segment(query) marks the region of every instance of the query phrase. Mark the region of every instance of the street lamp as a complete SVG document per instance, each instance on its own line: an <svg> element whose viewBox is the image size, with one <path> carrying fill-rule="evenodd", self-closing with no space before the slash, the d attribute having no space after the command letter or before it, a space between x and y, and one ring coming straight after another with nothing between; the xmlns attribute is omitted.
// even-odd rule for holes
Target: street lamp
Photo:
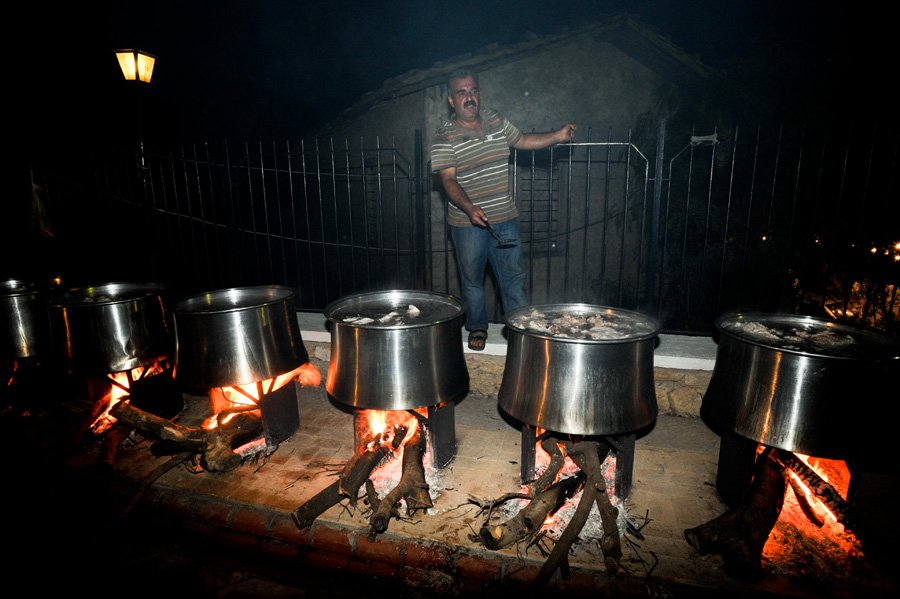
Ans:
<svg viewBox="0 0 900 599"><path fill-rule="evenodd" d="M134 81L139 80L146 83L150 83L155 62L156 57L140 50L124 49L115 51L118 62L123 74L124 78L129 81Z"/></svg>

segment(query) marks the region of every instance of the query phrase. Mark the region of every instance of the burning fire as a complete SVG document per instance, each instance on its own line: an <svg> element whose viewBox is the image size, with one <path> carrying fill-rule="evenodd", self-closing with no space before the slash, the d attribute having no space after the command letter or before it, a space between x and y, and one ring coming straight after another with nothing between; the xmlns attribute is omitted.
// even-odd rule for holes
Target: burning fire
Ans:
<svg viewBox="0 0 900 599"><path fill-rule="evenodd" d="M215 388L210 391L210 397L214 414L204 423L204 427L211 429L226 423L236 413L249 410L257 409L260 399L264 396L279 390L290 382L295 380L304 386L318 386L321 382L321 374L317 367L310 363L306 363L293 370L275 377L247 384L220 388ZM226 416L220 420L218 415L223 412L227 412Z"/></svg>
<svg viewBox="0 0 900 599"><path fill-rule="evenodd" d="M404 411L361 410L358 415L366 430L360 432L360 439L369 439L369 445L374 443L389 444L393 441L394 431L400 427L407 428L406 439L411 438L418 426L418 418ZM427 410L415 410L422 415L427 415ZM406 440L404 440L400 449L401 453ZM368 445L365 449L371 449Z"/></svg>
<svg viewBox="0 0 900 599"><path fill-rule="evenodd" d="M566 501L564 505L547 516L542 526L544 530L558 536L567 524L580 500L582 492L580 491ZM602 462L601 468L607 492L613 505L624 514L624 507L618 499L615 493L616 456L611 451ZM539 473L543 472L549 467L551 459L538 440L536 444L535 459L535 471ZM581 470L567 454L564 463L554 480L556 482L567 477L575 475ZM601 535L599 518L593 518L581 529L587 534L593 533L595 537ZM539 439L547 431L537 426L536 435ZM527 493L529 484L522 484L522 492Z"/></svg>
<svg viewBox="0 0 900 599"><path fill-rule="evenodd" d="M102 413L95 419L90 428L96 434L102 434L118 421L109 413L114 406L130 393L131 386L134 382L149 376L157 375L164 371L165 362L157 362L150 366L140 366L130 370L110 373L106 376L111 384L109 390L100 401L105 407Z"/></svg>
<svg viewBox="0 0 900 599"><path fill-rule="evenodd" d="M413 411L423 417L427 417L427 407L410 411L400 410L387 411L377 410L359 410L356 415L355 434L359 452L375 451L379 447L391 447L395 441L396 431L406 428L405 436L393 455L371 473L370 478L376 489L386 492L398 484L402 474L401 468L403 455L406 444L413 436L420 425L419 418L411 413ZM427 475L433 474L430 457L432 447L428 446L424 463Z"/></svg>
<svg viewBox="0 0 900 599"><path fill-rule="evenodd" d="M787 470L791 487L786 493L781 514L764 548L764 556L774 563L786 564L800 561L798 555L832 556L823 560L820 567L827 567L831 564L840 563L844 557L862 554L860 541L854 533L845 527L826 502L822 501L808 485L793 471ZM795 453L794 455L810 467L844 499L848 497L850 478L850 470L844 461L821 458ZM804 546L812 544L817 547L816 551L804 551ZM809 507L804 510L803 501Z"/></svg>

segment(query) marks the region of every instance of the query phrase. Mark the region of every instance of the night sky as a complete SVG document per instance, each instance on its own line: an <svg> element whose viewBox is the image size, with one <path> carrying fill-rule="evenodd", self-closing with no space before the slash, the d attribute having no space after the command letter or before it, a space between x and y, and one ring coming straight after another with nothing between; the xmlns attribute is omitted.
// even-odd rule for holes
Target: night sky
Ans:
<svg viewBox="0 0 900 599"><path fill-rule="evenodd" d="M109 133L121 133L130 127L136 91L123 82L112 51L121 47L139 47L159 56L152 84L140 91L142 106L158 114L167 132L183 139L214 137L276 139L299 138L331 119L385 80L489 45L517 42L526 32L551 33L621 11L633 14L706 64L765 87L794 101L835 101L859 103L885 102L884 76L890 71L880 53L893 38L878 33L887 29L888 17L870 11L855 17L848 9L865 3L814 2L807 0L576 1L492 0L441 2L405 0L304 2L297 0L208 0L136 2L110 0L94 3L30 3L18 33L34 43L23 51L23 70L14 96L27 120L26 141L39 146L48 140L101 139Z"/></svg>

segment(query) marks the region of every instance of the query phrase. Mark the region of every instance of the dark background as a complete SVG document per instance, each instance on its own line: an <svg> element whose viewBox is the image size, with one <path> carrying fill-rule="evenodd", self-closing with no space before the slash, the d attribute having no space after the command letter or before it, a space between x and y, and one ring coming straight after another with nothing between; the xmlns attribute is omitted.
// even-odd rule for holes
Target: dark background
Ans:
<svg viewBox="0 0 900 599"><path fill-rule="evenodd" d="M389 78L497 43L514 43L526 33L552 33L622 11L636 15L687 52L764 95L788 115L891 107L893 32L886 10L869 4L799 0L583 1L492 0L444 2L406 0L309 2L285 0L242 1L226 0L132 2L50 3L42 0L29 4L23 16L9 24L28 44L13 63L24 70L15 76L13 124L23 126L23 141L31 149L42 150L58 141L85 143L134 132L136 101L156 119L141 132L187 140L210 138L291 139L305 136ZM159 56L151 85L141 86L124 83L113 53L116 48L138 48Z"/></svg>

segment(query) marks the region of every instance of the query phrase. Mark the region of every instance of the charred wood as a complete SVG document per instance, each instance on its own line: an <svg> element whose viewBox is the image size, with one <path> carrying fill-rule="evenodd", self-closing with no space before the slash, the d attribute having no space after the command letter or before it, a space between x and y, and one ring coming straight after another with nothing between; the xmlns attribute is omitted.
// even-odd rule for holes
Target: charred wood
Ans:
<svg viewBox="0 0 900 599"><path fill-rule="evenodd" d="M349 498L351 506L356 505L360 487L367 482L373 470L379 466L388 455L399 446L406 434L406 429L401 427L394 431L394 437L391 444L387 445L381 442L383 436L379 435L369 440L351 459L345 466L338 480L322 490L295 510L291 515L300 529L308 528L321 514L344 499Z"/></svg>
<svg viewBox="0 0 900 599"><path fill-rule="evenodd" d="M183 426L135 407L129 401L120 401L110 409L110 414L120 422L129 425L147 436L151 435L166 442L180 451L192 451L200 454L200 463L203 468L211 472L226 472L238 467L244 458L233 450L237 440L259 434L262 430L261 415L254 413L238 414L226 423L210 430L198 427Z"/></svg>
<svg viewBox="0 0 900 599"><path fill-rule="evenodd" d="M618 569L622 554L621 543L617 521L618 517L618 510L613 506L608 493L602 471L602 461L599 456L599 447L594 443L582 443L578 444L566 443L566 450L573 460L587 474L586 489L590 486L596 489L595 500L601 519L603 534L600 540L600 545L606 567L610 573L615 573ZM581 531L579 527L575 534Z"/></svg>
<svg viewBox="0 0 900 599"><path fill-rule="evenodd" d="M809 521L815 526L821 528L825 522L824 517L819 514L811 504L804 489L794 477L788 476L789 483L800 508Z"/></svg>
<svg viewBox="0 0 900 599"><path fill-rule="evenodd" d="M490 549L500 549L526 539L539 532L547 517L555 512L583 486L585 476L581 472L576 475L556 482L531 499L529 503L513 517L505 522L498 525L484 524L478 533L483 545Z"/></svg>
<svg viewBox="0 0 900 599"><path fill-rule="evenodd" d="M240 466L243 462L244 457L235 451L235 447L239 445L241 439L257 437L263 433L262 418L258 411L237 414L231 417L228 422L210 430L207 435L207 443L200 455L200 462L204 469L210 472L227 472Z"/></svg>
<svg viewBox="0 0 900 599"><path fill-rule="evenodd" d="M424 458L427 448L427 441L420 424L404 447L401 469L401 477L399 482L381 501L370 518L370 525L376 533L381 533L386 530L395 507L401 499L405 500L407 508L407 516L418 510L430 509L433 505L425 475Z"/></svg>
<svg viewBox="0 0 900 599"><path fill-rule="evenodd" d="M528 485L531 497L533 497L552 485L565 463L565 457L560 449L558 440L552 437L542 438L541 445L542 449L550 456L550 462L540 477Z"/></svg>
<svg viewBox="0 0 900 599"><path fill-rule="evenodd" d="M164 441L168 441L185 450L193 450L199 452L206 448L208 432L202 428L179 425L161 417L139 409L133 406L127 401L120 401L110 409L110 414L123 423L128 425L149 436L153 436Z"/></svg>
<svg viewBox="0 0 900 599"><path fill-rule="evenodd" d="M834 487L824 480L810 467L791 452L779 449L773 449L773 458L784 467L794 472L829 509L834 513L837 520L850 530L857 527L849 504Z"/></svg>
<svg viewBox="0 0 900 599"><path fill-rule="evenodd" d="M602 472L602 463L599 457L597 444L588 442L576 444L568 441L563 444L567 453L585 475L585 482L581 497L573 514L535 579L535 584L539 589L547 585L555 571L559 569L563 577L567 577L568 566L567 561L568 551L577 539L589 516L595 502L601 517L603 535L601 539L601 548L607 570L614 574L618 569L622 553L617 523L618 511L610 502Z"/></svg>
<svg viewBox="0 0 900 599"><path fill-rule="evenodd" d="M305 529L312 525L315 520L324 512L333 506L338 504L344 497L340 491L340 481L335 481L312 497L293 512L292 516L298 528Z"/></svg>
<svg viewBox="0 0 900 599"><path fill-rule="evenodd" d="M758 581L762 576L762 550L780 514L788 485L783 467L770 457L770 448L762 453L757 461L754 478L746 496L733 508L707 523L684 531L685 540L702 555L717 554L723 558L725 572L732 578L749 581Z"/></svg>
<svg viewBox="0 0 900 599"><path fill-rule="evenodd" d="M344 469L339 480L339 491L342 496L348 498L351 506L356 507L360 487L364 484L374 470L385 461L387 457L397 450L405 438L408 431L407 427L397 426L392 430L393 436L389 442L385 442L383 435L379 434L368 440L354 455Z"/></svg>

